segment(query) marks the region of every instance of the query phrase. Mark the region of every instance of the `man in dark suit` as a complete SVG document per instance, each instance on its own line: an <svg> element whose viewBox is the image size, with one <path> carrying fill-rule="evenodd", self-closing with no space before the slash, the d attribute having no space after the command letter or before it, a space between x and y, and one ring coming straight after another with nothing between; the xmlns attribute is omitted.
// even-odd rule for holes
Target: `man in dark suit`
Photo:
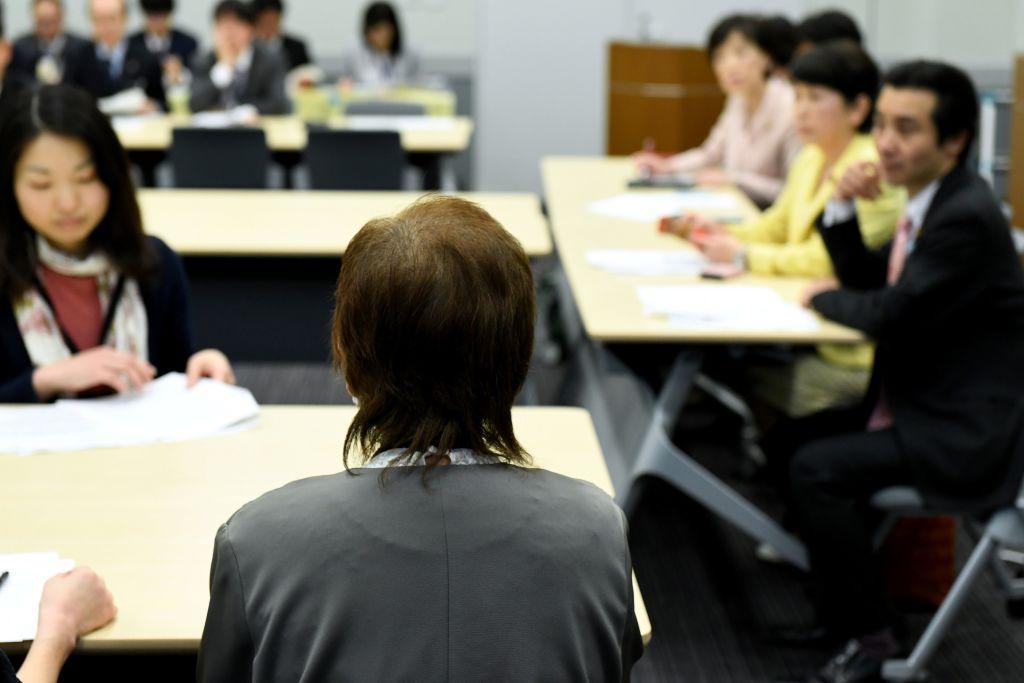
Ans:
<svg viewBox="0 0 1024 683"><path fill-rule="evenodd" d="M282 61L266 47L253 41L253 16L249 4L237 0L223 0L216 7L214 14L215 50L197 61L194 68L190 104L193 112L215 109L230 109L243 105L252 105L262 115L286 114L290 107L284 91L285 70Z"/></svg>
<svg viewBox="0 0 1024 683"><path fill-rule="evenodd" d="M313 63L304 41L294 36L283 33L282 28L282 20L285 10L283 0L254 0L255 24L257 37L268 47L283 58L287 72L297 67Z"/></svg>
<svg viewBox="0 0 1024 683"><path fill-rule="evenodd" d="M133 88L141 88L149 99L138 111L151 111L157 108L166 109L166 100L161 66L157 60L145 47L133 46L125 37L127 10L124 0L90 0L89 10L94 29L94 46L99 74L99 80L102 84L98 96L109 97Z"/></svg>
<svg viewBox="0 0 1024 683"><path fill-rule="evenodd" d="M865 503L874 492L893 485L915 485L930 503L983 512L1014 500L1024 469L1024 279L1008 225L988 185L964 163L978 124L977 95L969 78L957 68L933 62L911 62L890 70L878 100L874 130L881 166L856 165L844 175L818 226L839 280L814 284L805 294L805 302L828 319L863 331L878 343L872 383L862 408L827 417L835 425L846 424L846 432L810 442L795 453L790 470L791 493L800 531L808 547L821 621L836 635L853 638L820 672L814 680L845 681L875 680L883 661L902 649L893 627L895 618L885 598L879 564L872 548ZM892 243L875 254L864 247L852 201L877 195L880 178L907 189L909 201Z"/></svg>
<svg viewBox="0 0 1024 683"><path fill-rule="evenodd" d="M35 32L21 37L15 42L11 62L8 68L8 77L20 85L26 85L38 82L72 84L97 94L102 85L97 80L96 60L91 42L63 30L63 8L60 0L34 0L33 5Z"/></svg>
<svg viewBox="0 0 1024 683"><path fill-rule="evenodd" d="M182 83L185 69L193 63L198 49L198 41L190 34L173 27L171 17L175 8L174 0L141 0L140 4L145 19L145 29L129 37L129 48L134 51L146 50L153 55L164 70L167 86Z"/></svg>

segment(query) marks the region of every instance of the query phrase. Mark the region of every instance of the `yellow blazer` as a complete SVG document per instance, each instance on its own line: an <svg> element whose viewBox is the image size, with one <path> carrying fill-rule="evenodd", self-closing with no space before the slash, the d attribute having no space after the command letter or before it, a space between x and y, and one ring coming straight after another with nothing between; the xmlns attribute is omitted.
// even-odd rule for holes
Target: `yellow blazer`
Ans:
<svg viewBox="0 0 1024 683"><path fill-rule="evenodd" d="M825 277L833 274L832 264L815 223L835 191L837 181L850 165L865 161L878 161L877 151L870 135L858 134L850 142L825 179L819 183L825 162L824 154L817 145L808 145L798 154L789 170L784 188L775 203L756 218L732 228L733 232L747 244L748 267L752 273L764 275ZM906 203L905 189L883 184L881 196L874 200L856 200L856 211L865 243L871 248L878 248L890 240ZM872 360L872 346L864 345L823 345L818 348L824 359L837 364L852 367L870 367Z"/></svg>

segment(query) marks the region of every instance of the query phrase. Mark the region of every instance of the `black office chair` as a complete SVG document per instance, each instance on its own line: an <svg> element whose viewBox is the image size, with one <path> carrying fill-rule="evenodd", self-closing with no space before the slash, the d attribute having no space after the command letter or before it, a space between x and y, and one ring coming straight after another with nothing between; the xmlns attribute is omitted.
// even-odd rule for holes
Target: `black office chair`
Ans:
<svg viewBox="0 0 1024 683"><path fill-rule="evenodd" d="M417 103L380 100L369 100L353 102L346 105L344 113L348 116L423 116L426 112L425 106Z"/></svg>
<svg viewBox="0 0 1024 683"><path fill-rule="evenodd" d="M174 128L169 157L174 170L175 188L262 189L267 188L267 179L270 157L265 132L259 128L216 129L196 128Z"/></svg>
<svg viewBox="0 0 1024 683"><path fill-rule="evenodd" d="M311 188L319 190L401 190L403 183L403 176L406 160L399 133L395 131L370 131L324 130L310 129L305 159L309 172Z"/></svg>

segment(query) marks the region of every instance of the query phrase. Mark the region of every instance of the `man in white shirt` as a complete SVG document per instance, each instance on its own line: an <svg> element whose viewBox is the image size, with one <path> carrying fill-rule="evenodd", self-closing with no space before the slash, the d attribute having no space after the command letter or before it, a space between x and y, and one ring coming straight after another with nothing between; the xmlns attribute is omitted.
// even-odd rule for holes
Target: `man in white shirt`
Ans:
<svg viewBox="0 0 1024 683"><path fill-rule="evenodd" d="M118 113L143 113L165 107L166 101L160 64L147 50L141 50L126 39L127 8L124 0L90 0L89 11L93 26L94 46L101 86L97 94L102 98L108 98L137 88L145 94L145 98L123 99L123 103L116 108Z"/></svg>
<svg viewBox="0 0 1024 683"><path fill-rule="evenodd" d="M216 6L214 13L214 51L197 61L191 90L190 105L193 112L221 109L228 110L247 105L253 107L262 115L286 114L290 107L284 91L285 70L281 59L262 45L254 43L253 15L249 5L238 0L224 0Z"/></svg>

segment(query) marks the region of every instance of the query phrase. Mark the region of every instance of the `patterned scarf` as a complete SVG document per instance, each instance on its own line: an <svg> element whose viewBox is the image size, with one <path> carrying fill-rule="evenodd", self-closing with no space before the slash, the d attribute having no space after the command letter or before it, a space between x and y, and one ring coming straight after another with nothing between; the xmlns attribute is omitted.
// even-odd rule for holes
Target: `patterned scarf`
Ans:
<svg viewBox="0 0 1024 683"><path fill-rule="evenodd" d="M72 354L64 340L55 314L37 288L32 288L13 303L20 332L33 365L38 367L69 358ZM148 319L137 280L129 278L125 281L124 288L105 338L100 343L148 360ZM60 274L79 277L93 277L97 279L101 310L105 318L119 276L105 255L96 251L83 259L77 259L55 249L42 236L37 236L36 247L39 261L48 268Z"/></svg>

